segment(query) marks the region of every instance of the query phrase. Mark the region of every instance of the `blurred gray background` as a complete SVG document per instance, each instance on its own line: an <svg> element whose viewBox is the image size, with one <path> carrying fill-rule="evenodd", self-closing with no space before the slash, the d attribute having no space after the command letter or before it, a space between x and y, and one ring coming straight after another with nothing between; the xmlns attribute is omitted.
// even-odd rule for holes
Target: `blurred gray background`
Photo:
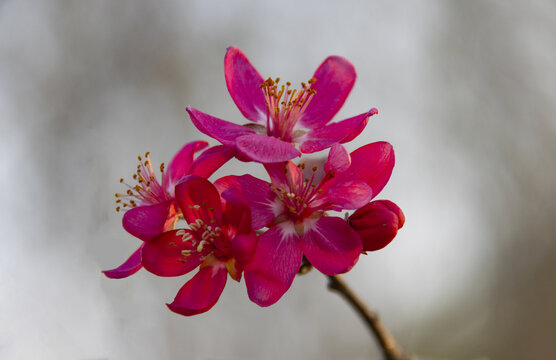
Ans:
<svg viewBox="0 0 556 360"><path fill-rule="evenodd" d="M175 315L166 308L187 278L158 278L143 270L124 280L108 280L99 271L119 265L140 243L121 228L121 213L114 212L113 193L123 190L118 180L134 173L137 155L151 150L153 162L166 162L184 142L206 138L191 125L184 108L188 105L240 124L244 121L227 93L223 75L223 57L229 44L242 48L263 76L277 76L295 83L307 80L325 57L334 53L348 58L358 70L358 80L337 120L378 107L379 113L349 150L378 139L388 141L395 147L397 163L391 180L379 198L394 200L405 212L407 220L397 239L384 250L364 256L345 279L379 315L400 343L424 359L550 359L556 352L556 160L556 3L552 1L409 1L392 3L373 1L213 1L5 1L0 1L0 144L1 156L0 329L0 359L380 359L378 348L357 316L337 295L327 291L325 278L316 271L296 279L290 291L274 307L260 308L247 299L244 283L229 282L219 302L209 313L190 318ZM248 172L244 164L233 160L219 174Z"/></svg>

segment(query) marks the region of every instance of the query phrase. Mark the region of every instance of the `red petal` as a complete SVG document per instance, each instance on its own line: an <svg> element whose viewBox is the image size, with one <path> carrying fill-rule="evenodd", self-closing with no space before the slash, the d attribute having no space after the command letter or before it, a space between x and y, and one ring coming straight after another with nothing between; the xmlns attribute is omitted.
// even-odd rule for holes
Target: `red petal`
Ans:
<svg viewBox="0 0 556 360"><path fill-rule="evenodd" d="M342 182L352 180L360 180L368 184L372 190L372 196L375 197L384 187L390 178L395 162L394 152L392 146L386 142L376 142L364 146L356 150L350 154L351 158L351 166L346 172L340 173L327 185L330 187Z"/></svg>
<svg viewBox="0 0 556 360"><path fill-rule="evenodd" d="M237 150L243 155L254 161L261 163L274 163L289 160L301 155L301 154L291 143L283 141L277 138L256 134L239 136L236 141Z"/></svg>
<svg viewBox="0 0 556 360"><path fill-rule="evenodd" d="M350 210L357 209L368 203L372 197L372 189L365 182L358 180L352 180L350 181L343 182L329 189L328 194L328 200L331 204L339 206L342 209Z"/></svg>
<svg viewBox="0 0 556 360"><path fill-rule="evenodd" d="M148 240L165 231L165 224L168 219L172 205L172 201L169 201L155 205L140 206L127 210L122 219L122 224L125 230L132 235L144 241Z"/></svg>
<svg viewBox="0 0 556 360"><path fill-rule="evenodd" d="M175 185L179 179L188 174L189 169L192 164L195 153L207 147L208 143L205 141L196 141L185 144L175 155L169 164L166 172L164 172L164 184L171 186Z"/></svg>
<svg viewBox="0 0 556 360"><path fill-rule="evenodd" d="M287 184L290 182L294 184L299 183L300 179L304 174L299 169L293 162L289 161L286 163L278 163L264 164L266 170L270 177L272 183L278 187L282 184Z"/></svg>
<svg viewBox="0 0 556 360"><path fill-rule="evenodd" d="M301 244L305 255L311 264L318 270L327 275L334 275L347 272L355 265L362 250L362 244L358 234L350 227L346 221L338 217L322 217L315 222L312 226L305 225L305 232L301 238Z"/></svg>
<svg viewBox="0 0 556 360"><path fill-rule="evenodd" d="M240 186L243 194L248 201L251 209L252 225L253 229L259 229L264 227L271 223L275 218L283 212L283 205L274 192L270 188L268 183L249 175L242 175L244 176L235 177Z"/></svg>
<svg viewBox="0 0 556 360"><path fill-rule="evenodd" d="M237 233L248 233L252 231L251 220L251 214L250 209L246 200L242 195L239 190L232 188L225 191L223 195L225 196L226 200L225 210L223 216L222 225L235 229Z"/></svg>
<svg viewBox="0 0 556 360"><path fill-rule="evenodd" d="M325 173L334 172L343 172L347 170L351 164L351 158L345 147L337 143L331 147L331 148L326 162L324 166Z"/></svg>
<svg viewBox="0 0 556 360"><path fill-rule="evenodd" d="M344 143L350 141L358 135L365 127L368 122L368 117L376 113L371 108L371 111L353 117L339 122L320 127L310 131L300 139L300 150L304 153L312 153L326 149L335 143Z"/></svg>
<svg viewBox="0 0 556 360"><path fill-rule="evenodd" d="M264 123L266 119L266 114L267 110L265 98L260 86L265 81L262 77L249 61L243 52L238 48L234 47L230 47L227 51L224 62L224 69L226 82L230 95L243 115L252 121Z"/></svg>
<svg viewBox="0 0 556 360"><path fill-rule="evenodd" d="M191 166L189 173L205 178L209 178L212 174L228 161L235 155L235 148L222 145L218 146L211 147L198 156L195 160Z"/></svg>
<svg viewBox="0 0 556 360"><path fill-rule="evenodd" d="M350 92L354 84L356 77L355 69L349 61L341 57L335 56L330 56L320 65L313 76L317 81L310 87L317 91L304 112L300 122L304 127L312 129L320 127L329 122L342 106Z"/></svg>
<svg viewBox="0 0 556 360"><path fill-rule="evenodd" d="M250 265L245 269L245 279L249 297L252 301L261 306L268 306L273 304L280 299L283 294L289 289L293 280L301 265L302 257L302 253L298 238L292 224L287 223L289 226L280 225L274 226L260 236L254 258Z"/></svg>
<svg viewBox="0 0 556 360"><path fill-rule="evenodd" d="M143 243L123 264L116 268L111 270L106 270L102 272L109 278L116 279L125 278L132 275L142 268L141 259L141 251L143 247Z"/></svg>
<svg viewBox="0 0 556 360"><path fill-rule="evenodd" d="M145 269L154 274L160 276L177 276L185 274L199 266L202 260L192 240L195 240L195 233L189 230L182 229L178 229L163 233L145 243L142 252L142 262ZM190 255L186 256L182 253L185 249Z"/></svg>
<svg viewBox="0 0 556 360"><path fill-rule="evenodd" d="M212 266L205 266L191 279L180 289L173 302L167 306L173 311L185 316L190 316L205 312L212 308L219 298L224 288L227 278L227 270L223 264L219 263Z"/></svg>
<svg viewBox="0 0 556 360"><path fill-rule="evenodd" d="M213 218L220 225L222 218L222 205L220 195L212 183L205 179L194 175L190 175L182 179L183 180L175 187L176 199L188 224L194 223L200 218L205 224L209 224ZM199 205L199 208L194 207Z"/></svg>
<svg viewBox="0 0 556 360"><path fill-rule="evenodd" d="M255 133L254 131L246 127L229 122L204 113L188 106L186 109L189 114L192 121L199 131L219 141L224 145L231 147L235 147L235 142L237 137Z"/></svg>
<svg viewBox="0 0 556 360"><path fill-rule="evenodd" d="M232 252L233 256L236 260L240 270L243 270L252 260L256 250L258 238L254 232L246 234L240 234L235 237L232 241Z"/></svg>
<svg viewBox="0 0 556 360"><path fill-rule="evenodd" d="M360 236L363 242L363 251L375 251L383 248L391 242L396 235L398 230L402 227L405 221L405 216L399 207L391 201L385 200L378 200L370 203L354 212L349 218L349 223L357 232Z"/></svg>
<svg viewBox="0 0 556 360"><path fill-rule="evenodd" d="M376 108L372 108L367 114L367 116L364 121L357 123L355 127L353 127L350 134L343 138L340 142L342 143L346 143L351 141L356 137L363 131L366 126L368 122L368 117L378 114L378 110ZM351 120L352 119L348 119L346 120L339 122L341 123L345 121Z"/></svg>

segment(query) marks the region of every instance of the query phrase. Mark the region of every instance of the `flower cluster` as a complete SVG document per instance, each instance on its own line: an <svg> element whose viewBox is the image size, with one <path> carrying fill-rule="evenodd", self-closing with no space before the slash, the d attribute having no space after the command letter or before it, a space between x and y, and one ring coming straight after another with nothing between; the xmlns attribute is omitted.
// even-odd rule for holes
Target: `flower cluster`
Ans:
<svg viewBox="0 0 556 360"><path fill-rule="evenodd" d="M167 167L160 165L160 182L153 169L149 153L139 159L133 185L120 180L127 188L126 193L116 194L117 211L124 211L122 222L125 230L142 241L138 249L119 267L104 272L108 278L122 278L132 275L143 267L157 276L180 276L199 268L198 272L184 284L169 307L174 312L188 316L208 311L217 301L229 276L238 282L244 274L249 299L261 306L269 306L278 301L289 288L303 264L309 264L328 276L347 272L357 263L360 254L380 249L391 241L406 220L400 208L388 200L372 201L388 182L394 166L394 151L388 142L370 143L349 153L343 145L360 134L371 116L379 112L374 109L335 123L330 123L345 101L355 82L356 74L353 65L342 57L329 56L317 69L311 78L298 89L293 89L290 82L281 85L279 78L263 78L240 49L231 46L225 56L225 81L232 99L249 123L238 125L212 116L191 107L186 108L195 128L222 144L211 147L204 141L190 142L178 151ZM270 181L257 178L249 174L223 176L212 183L207 179L224 164L233 158L246 162L251 161L263 164ZM295 162L291 160L324 150L329 153L321 163L312 159ZM343 210L355 210L348 218L340 216ZM187 226L180 226L183 219Z"/></svg>

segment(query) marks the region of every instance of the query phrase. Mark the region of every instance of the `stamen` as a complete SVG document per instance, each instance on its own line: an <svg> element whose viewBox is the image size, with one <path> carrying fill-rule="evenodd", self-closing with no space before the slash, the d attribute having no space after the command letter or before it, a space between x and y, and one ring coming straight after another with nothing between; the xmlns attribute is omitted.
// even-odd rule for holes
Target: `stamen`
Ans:
<svg viewBox="0 0 556 360"><path fill-rule="evenodd" d="M124 198L125 202L120 199L117 199L116 202L124 207L132 208L141 205L151 205L160 203L171 199L171 197L163 184L159 183L155 175L150 158L150 152L146 152L143 157L139 155L137 158L140 163L137 166L136 173L132 175L132 179L138 183L135 185L131 185L125 182L124 178L120 178L120 183L122 183L128 188L125 192L125 194L115 194L116 199L117 198ZM161 165L162 178L164 178L164 167Z"/></svg>
<svg viewBox="0 0 556 360"><path fill-rule="evenodd" d="M274 80L269 77L260 87L264 94L268 110L267 123L267 135L276 137L286 141L292 141L292 134L297 122L301 117L303 113L316 91L312 89L304 82L301 83L301 90L294 89L290 89L291 83L286 81L286 86L282 85L278 89L279 77ZM312 78L308 82L311 86L317 79Z"/></svg>

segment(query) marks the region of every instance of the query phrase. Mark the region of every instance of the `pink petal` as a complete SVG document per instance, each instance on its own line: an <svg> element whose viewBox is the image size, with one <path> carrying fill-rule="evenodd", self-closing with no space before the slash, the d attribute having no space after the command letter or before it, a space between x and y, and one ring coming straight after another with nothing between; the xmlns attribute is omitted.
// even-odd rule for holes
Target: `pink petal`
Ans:
<svg viewBox="0 0 556 360"><path fill-rule="evenodd" d="M291 183L298 183L300 179L303 175L299 168L293 163L293 162L289 161L285 163L276 163L264 164L266 170L270 177L272 183L277 186L281 184L286 184L291 181Z"/></svg>
<svg viewBox="0 0 556 360"><path fill-rule="evenodd" d="M375 114L374 109L371 109L370 111L339 122L320 127L310 131L300 139L300 150L304 153L312 153L326 149L335 143L344 143L350 141L358 135L364 128L368 122L369 116Z"/></svg>
<svg viewBox="0 0 556 360"><path fill-rule="evenodd" d="M249 202L249 205L251 209L252 225L253 229L259 229L268 225L275 220L278 215L282 214L284 210L282 202L278 199L276 194L271 190L268 183L249 175L244 175L236 178L241 188L242 193Z"/></svg>
<svg viewBox="0 0 556 360"><path fill-rule="evenodd" d="M321 272L327 275L334 275L347 272L355 265L362 250L362 243L357 232L350 227L346 221L338 217L320 217L313 225L305 224L305 232L301 238L301 244L304 254L312 265Z"/></svg>
<svg viewBox="0 0 556 360"><path fill-rule="evenodd" d="M169 164L166 171L164 173L164 178L163 183L172 186L182 177L188 174L188 172L193 161L194 155L196 152L202 150L208 146L208 142L204 141L194 141L186 144L178 151Z"/></svg>
<svg viewBox="0 0 556 360"><path fill-rule="evenodd" d="M236 137L255 133L254 131L246 127L235 124L212 116L199 111L191 107L187 107L186 109L189 114L192 121L199 131L219 141L224 145L231 147L235 146Z"/></svg>
<svg viewBox="0 0 556 360"><path fill-rule="evenodd" d="M246 234L240 234L232 239L232 252L233 256L236 260L240 270L243 270L252 260L256 250L258 238L254 232Z"/></svg>
<svg viewBox="0 0 556 360"><path fill-rule="evenodd" d="M132 235L144 241L148 240L165 231L165 224L167 221L171 211L172 205L172 200L159 204L135 207L126 211L122 219L122 223L125 230Z"/></svg>
<svg viewBox="0 0 556 360"><path fill-rule="evenodd" d="M313 76L317 81L310 87L317 91L300 120L302 125L307 128L314 129L322 126L329 122L342 106L350 92L354 84L356 77L355 69L351 63L342 57L334 56L330 56L320 65Z"/></svg>
<svg viewBox="0 0 556 360"><path fill-rule="evenodd" d="M378 110L376 108L372 108L367 114L367 116L364 121L361 122L356 125L358 126L353 127L351 133L345 137L339 142L343 143L346 143L351 141L355 138L363 131L366 126L368 122L368 117L378 114ZM348 120L343 120L345 121L350 120L352 119L346 119ZM339 122L342 123L343 121Z"/></svg>
<svg viewBox="0 0 556 360"><path fill-rule="evenodd" d="M349 218L350 225L355 229L362 239L363 245L363 251L375 251L383 248L393 240L400 228L404 226L405 217L400 208L392 202L387 200L378 200L370 203L354 212Z"/></svg>
<svg viewBox="0 0 556 360"><path fill-rule="evenodd" d="M237 176L233 175L229 175L220 178L214 181L214 184L217 189L221 195L228 189L231 188L237 188L241 189L240 185L237 179Z"/></svg>
<svg viewBox="0 0 556 360"><path fill-rule="evenodd" d="M235 155L235 150L233 147L229 147L222 145L210 147L197 157L191 166L190 173L208 179L210 176Z"/></svg>
<svg viewBox="0 0 556 360"><path fill-rule="evenodd" d="M357 209L369 203L372 197L372 188L364 182L359 180L349 180L341 183L329 189L327 194L329 203L337 206L342 209L350 210Z"/></svg>
<svg viewBox="0 0 556 360"><path fill-rule="evenodd" d="M124 263L115 269L101 271L109 278L116 279L125 278L132 275L142 268L141 259L141 251L143 247L143 243Z"/></svg>
<svg viewBox="0 0 556 360"><path fill-rule="evenodd" d="M185 274L199 266L202 260L200 253L196 251L196 243L192 241L198 241L195 237L195 233L189 230L182 229L178 229L163 233L145 243L142 252L142 263L146 270L158 276L177 276ZM185 256L183 251L189 252L189 255Z"/></svg>
<svg viewBox="0 0 556 360"><path fill-rule="evenodd" d="M251 222L251 212L247 201L238 190L232 188L225 191L225 195L228 200L226 203L222 221L222 225L234 229L238 233L248 233L252 231Z"/></svg>
<svg viewBox="0 0 556 360"><path fill-rule="evenodd" d="M236 144L238 152L251 160L262 163L274 163L289 160L301 155L301 154L292 144L273 137L257 134L239 136L236 141Z"/></svg>
<svg viewBox="0 0 556 360"><path fill-rule="evenodd" d="M361 180L368 184L372 190L372 196L375 197L384 187L390 178L395 162L394 152L392 146L386 142L376 142L364 146L351 153L351 166L347 171L337 175L333 180L334 184L340 183L344 181L355 180Z"/></svg>
<svg viewBox="0 0 556 360"><path fill-rule="evenodd" d="M205 224L209 224L213 218L220 225L222 217L222 205L220 196L217 190L212 183L205 179L194 175L190 175L182 179L183 180L175 187L176 199L187 223L194 223L200 218ZM194 207L199 205L199 208Z"/></svg>
<svg viewBox="0 0 556 360"><path fill-rule="evenodd" d="M212 308L219 298L224 288L227 278L227 270L220 262L214 265L201 268L199 272L180 289L173 302L167 306L173 311L185 316L190 316L205 312Z"/></svg>
<svg viewBox="0 0 556 360"><path fill-rule="evenodd" d="M260 236L253 260L245 270L245 279L249 297L252 301L261 306L268 306L274 304L290 287L296 274L301 266L302 257L302 253L298 237L291 223L284 223L271 228Z"/></svg>
<svg viewBox="0 0 556 360"><path fill-rule="evenodd" d="M238 48L234 47L230 47L227 51L224 62L224 68L226 83L230 94L232 98L241 112L246 118L256 122L264 122L266 118L266 114L267 110L265 98L260 86L265 81L262 77L249 61L243 52Z"/></svg>
<svg viewBox="0 0 556 360"><path fill-rule="evenodd" d="M325 173L333 172L335 173L339 172L343 172L347 170L351 164L351 158L346 148L340 144L336 143L331 148L326 162L324 166Z"/></svg>

